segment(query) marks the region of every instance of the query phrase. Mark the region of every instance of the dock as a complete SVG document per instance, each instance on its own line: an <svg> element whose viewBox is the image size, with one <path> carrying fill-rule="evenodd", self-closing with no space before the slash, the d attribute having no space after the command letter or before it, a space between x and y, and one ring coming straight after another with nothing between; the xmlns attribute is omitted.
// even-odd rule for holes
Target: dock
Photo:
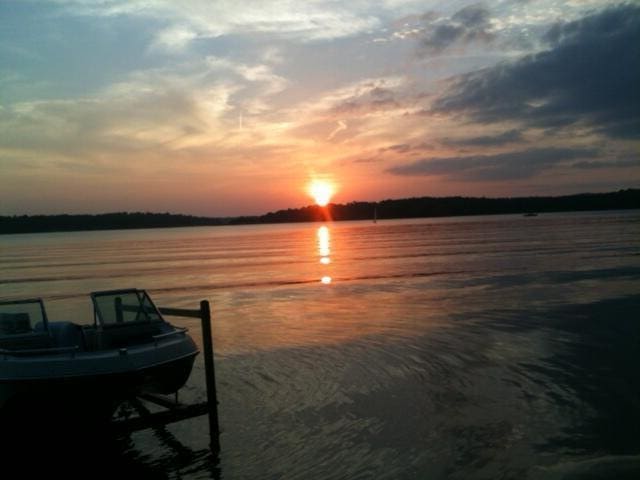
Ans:
<svg viewBox="0 0 640 480"><path fill-rule="evenodd" d="M220 449L219 435L220 431L217 404L218 406L215 375L214 354L211 327L211 315L210 306L208 300L202 300L199 309L187 309L163 307L158 307L160 313L167 316L193 318L199 318L201 323L206 384L206 401L192 404L184 404L172 397L153 394L144 394L127 400L138 414L129 418L112 418L110 427L115 434L125 434L150 428L159 428L171 423L206 415L208 419L210 442L210 449L217 453ZM160 407L161 411L151 412L144 402L150 403Z"/></svg>

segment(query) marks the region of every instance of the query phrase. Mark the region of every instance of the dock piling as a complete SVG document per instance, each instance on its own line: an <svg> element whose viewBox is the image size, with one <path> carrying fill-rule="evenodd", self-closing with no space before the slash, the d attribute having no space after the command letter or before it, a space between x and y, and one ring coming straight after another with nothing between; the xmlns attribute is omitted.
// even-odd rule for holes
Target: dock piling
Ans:
<svg viewBox="0 0 640 480"><path fill-rule="evenodd" d="M158 307L159 312L164 315L181 317L200 318L201 322L207 401L190 405L184 405L159 395L145 394L131 400L138 413L137 417L128 419L111 421L113 430L120 432L129 432L149 428L153 428L186 419L204 415L208 416L210 442L211 451L219 452L220 448L219 436L220 432L217 405L218 405L215 375L210 306L208 300L201 300L199 310L191 309L172 308ZM141 406L140 399L164 408L166 410L152 413L144 410Z"/></svg>
<svg viewBox="0 0 640 480"><path fill-rule="evenodd" d="M207 396L209 427L211 442L211 447L215 450L219 450L219 424L217 404L218 404L217 397L215 373L211 327L211 319L210 306L208 300L203 300L200 304L204 357Z"/></svg>

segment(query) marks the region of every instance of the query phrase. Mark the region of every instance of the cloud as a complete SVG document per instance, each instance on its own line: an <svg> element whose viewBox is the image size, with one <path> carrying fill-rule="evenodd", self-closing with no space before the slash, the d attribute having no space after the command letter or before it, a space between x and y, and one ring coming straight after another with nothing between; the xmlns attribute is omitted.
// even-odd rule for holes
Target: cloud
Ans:
<svg viewBox="0 0 640 480"><path fill-rule="evenodd" d="M406 154L418 152L430 151L434 149L434 145L424 142L418 143L410 143L394 144L390 146L386 147L382 147L378 149L378 153L391 153L403 155Z"/></svg>
<svg viewBox="0 0 640 480"><path fill-rule="evenodd" d="M356 81L305 99L289 108L282 111L288 118L295 119L295 123L314 123L318 121L330 121L332 125L339 120L350 119L350 129L353 125L351 120L361 120L365 115L397 108L400 102L398 98L406 88L406 78L395 76L385 77L364 78Z"/></svg>
<svg viewBox="0 0 640 480"><path fill-rule="evenodd" d="M262 84L262 96L271 95L283 91L288 85L288 81L284 78L274 73L272 69L269 65L263 64L250 65L233 61L223 57L208 56L205 60L205 64L210 71L222 72L230 72L246 82Z"/></svg>
<svg viewBox="0 0 640 480"><path fill-rule="evenodd" d="M151 69L133 72L122 80L85 97L20 102L8 105L0 113L0 154L18 155L35 161L44 156L59 168L70 170L73 165L94 164L97 169L110 168L115 171L123 167L132 168L142 158L152 158L169 164L181 152L213 144L224 145L233 141L233 135L227 128L238 123L234 95L251 86L251 82L231 81L216 72L217 80L203 79L213 75L211 68L204 63L193 68L182 65L178 70ZM259 72L246 75L262 79Z"/></svg>
<svg viewBox="0 0 640 480"><path fill-rule="evenodd" d="M640 166L640 162L636 159L621 159L623 160L603 161L583 161L574 163L570 166L573 168L588 170L593 169L626 168L636 167Z"/></svg>
<svg viewBox="0 0 640 480"><path fill-rule="evenodd" d="M216 38L224 35L245 34L267 34L304 41L324 40L348 37L375 29L380 25L379 17L369 13L372 9L366 5L344 5L340 2L277 0L267 2L260 0L247 0L241 3L231 0L220 0L213 2L206 0L184 0L179 2L162 0L114 0L96 1L74 0L55 0L70 12L80 15L112 17L125 15L153 20L167 26L158 33L153 47L165 47L171 52L183 49L194 39ZM389 8L383 5L379 8L383 11Z"/></svg>
<svg viewBox="0 0 640 480"><path fill-rule="evenodd" d="M347 129L347 124L343 121L337 121L338 124L334 130L328 135L327 140L332 140L339 132Z"/></svg>
<svg viewBox="0 0 640 480"><path fill-rule="evenodd" d="M198 37L198 33L189 27L180 25L174 25L158 32L154 41L152 48L160 50L166 50L174 52L181 52L190 42Z"/></svg>
<svg viewBox="0 0 640 480"><path fill-rule="evenodd" d="M384 110L395 109L400 107L400 103L396 98L396 94L390 89L374 84L363 90L353 94L352 96L342 99L331 108L332 114L351 114L359 115Z"/></svg>
<svg viewBox="0 0 640 480"><path fill-rule="evenodd" d="M489 136L482 136L469 138L451 139L444 139L442 143L448 145L466 147L468 146L483 147L502 146L510 143L514 143L523 141L522 130L517 129L513 129L497 135Z"/></svg>
<svg viewBox="0 0 640 480"><path fill-rule="evenodd" d="M163 67L132 71L119 80L83 97L19 102L6 105L0 112L0 152L30 154L33 158L44 153L50 157L75 158L86 163L93 161L100 162L110 157L116 163L118 154L124 158L138 154L168 158L176 152L214 144L219 147L239 141L235 136L243 130L243 136L251 135L251 145L263 145L267 140L267 129L271 139L275 129L265 123L263 115L271 115L270 96L282 91L288 84L284 78L274 73L269 65L235 62L225 58L209 56L202 61L186 61ZM239 115L243 115L243 129L237 129ZM246 151L246 137L242 143Z"/></svg>
<svg viewBox="0 0 640 480"><path fill-rule="evenodd" d="M482 123L517 121L530 127L559 128L570 126L587 126L590 130L615 138L640 138L640 98L637 94L640 76L640 5L622 4L587 16L582 19L553 26L545 38L551 48L536 54L528 55L519 60L463 75L454 79L451 87L433 103L431 113L465 114L473 121Z"/></svg>
<svg viewBox="0 0 640 480"><path fill-rule="evenodd" d="M573 159L590 158L597 156L598 151L594 149L578 148L539 148L489 155L480 155L424 159L408 164L394 167L386 170L392 174L413 176L432 175L442 175L461 180L470 181L510 180L530 178L545 170Z"/></svg>
<svg viewBox="0 0 640 480"><path fill-rule="evenodd" d="M206 118L196 98L171 88L137 92L124 96L112 92L89 98L70 100L56 100L19 103L3 111L0 117L0 149L36 152L43 151L51 155L60 155L84 158L88 161L107 155L134 154L145 149L152 150L163 144L188 137L206 128ZM223 103L225 99L219 98Z"/></svg>
<svg viewBox="0 0 640 480"><path fill-rule="evenodd" d="M420 44L426 53L437 53L454 44L467 44L477 40L488 41L492 39L490 16L489 10L481 4L474 4L463 8L456 12L450 19L443 19L431 13L423 16L424 24L422 28L423 35Z"/></svg>

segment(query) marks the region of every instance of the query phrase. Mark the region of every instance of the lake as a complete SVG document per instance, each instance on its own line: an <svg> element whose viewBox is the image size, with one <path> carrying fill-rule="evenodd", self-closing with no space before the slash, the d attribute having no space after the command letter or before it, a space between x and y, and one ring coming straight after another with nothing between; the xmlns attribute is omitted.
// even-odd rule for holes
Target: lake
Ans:
<svg viewBox="0 0 640 480"><path fill-rule="evenodd" d="M635 211L546 214L535 217L498 216L327 223L61 233L0 236L0 297L5 298L43 297L51 319L91 323L90 291L133 287L147 289L158 306L195 308L203 298L211 301L221 428L221 453L216 457L208 451L207 421L204 417L111 440L101 453L114 473L160 478L295 479L640 478L640 211ZM205 392L201 357L180 399L203 400ZM198 321L173 319L200 341ZM62 473L79 465L60 466Z"/></svg>

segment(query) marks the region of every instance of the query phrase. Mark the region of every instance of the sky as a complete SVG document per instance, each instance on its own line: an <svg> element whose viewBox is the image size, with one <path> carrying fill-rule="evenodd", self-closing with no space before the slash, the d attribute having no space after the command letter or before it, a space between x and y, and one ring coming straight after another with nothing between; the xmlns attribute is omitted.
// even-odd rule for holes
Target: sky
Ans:
<svg viewBox="0 0 640 480"><path fill-rule="evenodd" d="M327 180L336 186L333 202L370 201L417 196L509 196L556 195L640 187L640 2L623 3L589 0L546 1L498 0L492 2L387 0L372 1L216 0L0 0L0 215L146 211L218 216L253 215L312 203L306 188L311 180Z"/></svg>

